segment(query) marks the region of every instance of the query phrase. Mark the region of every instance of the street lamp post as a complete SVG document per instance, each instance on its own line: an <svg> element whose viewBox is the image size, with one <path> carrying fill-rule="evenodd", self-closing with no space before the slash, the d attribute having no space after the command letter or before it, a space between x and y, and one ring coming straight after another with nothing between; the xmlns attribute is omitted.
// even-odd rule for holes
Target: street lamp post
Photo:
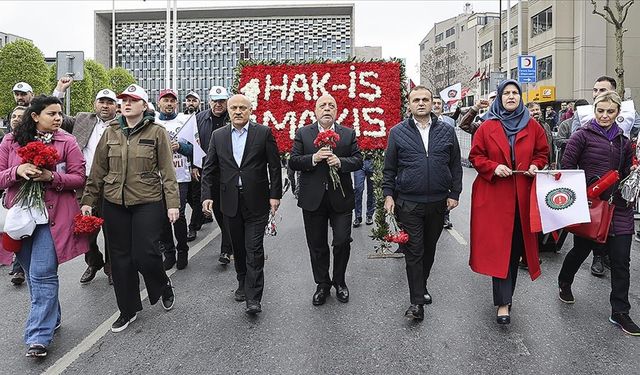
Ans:
<svg viewBox="0 0 640 375"><path fill-rule="evenodd" d="M112 31L112 53L111 68L115 68L116 62L116 38L115 23L116 25L115 18L115 0L112 0L112 23L111 27Z"/></svg>

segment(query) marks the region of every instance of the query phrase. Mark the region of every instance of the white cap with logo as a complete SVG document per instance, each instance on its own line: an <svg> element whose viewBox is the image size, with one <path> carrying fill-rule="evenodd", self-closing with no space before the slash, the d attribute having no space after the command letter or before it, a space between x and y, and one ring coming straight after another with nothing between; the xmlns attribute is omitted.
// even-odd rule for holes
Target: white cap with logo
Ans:
<svg viewBox="0 0 640 375"><path fill-rule="evenodd" d="M209 94L210 100L225 100L229 98L229 95L225 87L219 86L215 86L210 89Z"/></svg>
<svg viewBox="0 0 640 375"><path fill-rule="evenodd" d="M116 93L111 90L107 89L103 89L99 91L96 96L96 100L98 100L102 98L106 98L115 101L117 101Z"/></svg>
<svg viewBox="0 0 640 375"><path fill-rule="evenodd" d="M33 90L31 86L28 83L24 82L19 82L15 84L12 91L16 92L25 92L23 93L33 92Z"/></svg>
<svg viewBox="0 0 640 375"><path fill-rule="evenodd" d="M136 84L132 84L126 88L122 93L117 96L117 98L122 99L126 97L131 97L138 100L142 100L148 103L148 95L146 91L140 86Z"/></svg>

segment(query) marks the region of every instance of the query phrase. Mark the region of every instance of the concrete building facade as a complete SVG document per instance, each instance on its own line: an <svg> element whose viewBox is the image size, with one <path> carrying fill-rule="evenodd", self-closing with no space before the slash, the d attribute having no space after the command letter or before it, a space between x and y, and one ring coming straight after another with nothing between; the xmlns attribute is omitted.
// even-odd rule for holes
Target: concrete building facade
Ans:
<svg viewBox="0 0 640 375"><path fill-rule="evenodd" d="M14 41L19 40L31 41L32 40L17 35L1 32L0 33L0 48L4 47L5 45Z"/></svg>
<svg viewBox="0 0 640 375"><path fill-rule="evenodd" d="M241 59L288 61L298 61L331 59L336 61L349 59L354 53L354 30L353 23L354 5L321 5L288 7L214 8L199 8L177 9L177 82L171 85L181 97L191 90L196 91L204 98L210 87L218 85L230 88L233 82L235 69ZM141 86L148 90L151 98L156 98L160 90L167 86L165 75L165 16L165 10L129 10L116 12L116 64L131 71ZM95 59L106 66L111 66L111 11L95 11Z"/></svg>

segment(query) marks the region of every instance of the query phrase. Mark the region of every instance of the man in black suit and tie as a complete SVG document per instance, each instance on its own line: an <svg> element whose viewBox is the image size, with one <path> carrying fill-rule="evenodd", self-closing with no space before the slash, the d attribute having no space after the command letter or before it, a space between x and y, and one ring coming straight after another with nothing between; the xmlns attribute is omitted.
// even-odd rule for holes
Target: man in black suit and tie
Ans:
<svg viewBox="0 0 640 375"><path fill-rule="evenodd" d="M307 242L310 252L313 273L317 288L311 301L315 306L324 304L333 284L335 288L338 301L345 303L349 301L349 291L345 282L345 274L350 252L352 211L355 204L351 172L358 170L362 167L363 159L358 147L354 130L335 123L337 108L335 99L329 95L322 95L316 102L315 115L319 121L299 129L296 134L289 164L291 169L300 171L298 206L302 208ZM341 138L333 151L328 148L319 149L313 145L318 133L333 129ZM329 277L330 252L328 241L328 226L330 222L333 234L332 244L334 257L333 280ZM330 175L330 166L338 169L342 189L334 188Z"/></svg>
<svg viewBox="0 0 640 375"><path fill-rule="evenodd" d="M214 131L211 137L202 177L203 212L212 213L214 191L220 190L220 206L224 219L225 227L230 236L239 286L235 293L236 301L246 301L246 313L253 315L261 312L261 302L264 284L264 254L263 239L270 209L273 214L278 208L282 194L282 183L280 159L276 143L269 127L254 123L249 120L252 110L250 100L243 95L234 95L226 102L231 120L231 126L225 126ZM215 175L219 175L219 189L214 189Z"/></svg>

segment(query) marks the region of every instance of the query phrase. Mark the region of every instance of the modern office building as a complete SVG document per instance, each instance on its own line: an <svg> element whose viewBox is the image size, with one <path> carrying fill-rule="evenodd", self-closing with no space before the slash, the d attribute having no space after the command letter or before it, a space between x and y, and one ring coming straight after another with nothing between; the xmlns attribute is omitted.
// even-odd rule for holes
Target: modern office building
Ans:
<svg viewBox="0 0 640 375"><path fill-rule="evenodd" d="M480 29L493 20L499 18L499 14L492 12L475 13L468 2L464 7L462 13L455 17L436 23L420 43L420 83L432 88L437 91L462 80L466 83L471 76L477 70L476 66L478 49L478 34ZM475 92L475 85L468 94L471 100ZM460 74L463 70L465 75Z"/></svg>
<svg viewBox="0 0 640 375"><path fill-rule="evenodd" d="M517 55L535 55L537 62L537 82L525 85L526 101L553 102L583 98L591 100L591 89L596 78L603 75L615 77L616 57L614 27L593 13L593 5L587 1L530 0L526 1L514 1L511 9L502 11L502 17L493 19L478 28L476 62L470 61L471 68L487 73L482 80L475 80L479 94L484 97L495 88L495 82L490 81L490 72L501 72L517 79ZM627 31L624 35L624 49L626 97L635 98L638 108L640 95L640 71L632 66L640 57L640 24L633 21L640 17L640 7L634 5L630 8L625 27ZM509 46L507 46L507 32L509 28ZM598 0L600 10L604 2Z"/></svg>
<svg viewBox="0 0 640 375"><path fill-rule="evenodd" d="M238 62L243 59L286 61L302 61L316 59L346 60L354 54L354 4L342 5L326 5L292 6L201 8L177 9L177 81L173 86L181 96L192 89L205 97L210 87L217 85L231 87ZM149 90L150 97L156 98L160 90L168 85L165 78L165 40L166 10L118 10L115 17L116 41L116 65L129 69L142 86ZM106 66L110 66L112 54L111 35L112 11L95 11L95 59Z"/></svg>
<svg viewBox="0 0 640 375"><path fill-rule="evenodd" d="M356 46L354 51L354 56L359 59L364 60L373 60L382 58L382 47L378 46Z"/></svg>
<svg viewBox="0 0 640 375"><path fill-rule="evenodd" d="M31 41L29 39L12 34L1 32L0 33L0 48L4 47L7 44L14 41L18 40L22 40Z"/></svg>

